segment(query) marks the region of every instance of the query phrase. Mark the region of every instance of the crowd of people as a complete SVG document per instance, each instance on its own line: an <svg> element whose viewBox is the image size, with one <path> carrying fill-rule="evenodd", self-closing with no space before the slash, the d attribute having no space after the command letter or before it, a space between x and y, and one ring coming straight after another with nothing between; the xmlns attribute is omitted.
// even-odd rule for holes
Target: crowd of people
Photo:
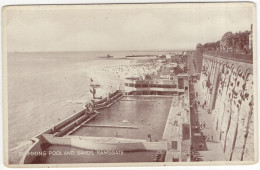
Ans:
<svg viewBox="0 0 260 170"><path fill-rule="evenodd" d="M206 121L201 117L201 113L200 112L204 110L208 110L207 104L208 104L206 100L201 101L201 99L198 95L198 92L193 91L190 95L190 99L191 115L192 113L191 117L193 120L191 123L194 136L196 139L197 137L196 142L192 143L191 147L190 148L190 153L191 161L201 161L201 158L199 152L206 149L205 146L206 142L214 142L214 140L215 140L213 136L207 129L210 128ZM193 89L193 80L190 80L189 86L190 84L190 89ZM199 136L194 135L196 134L199 134Z"/></svg>
<svg viewBox="0 0 260 170"><path fill-rule="evenodd" d="M119 77L123 79L127 77L138 77L142 76L143 77L148 74L149 75L155 75L160 67L160 64L154 59L140 59L136 60L133 60L130 64L120 65L107 65L101 70L111 72Z"/></svg>

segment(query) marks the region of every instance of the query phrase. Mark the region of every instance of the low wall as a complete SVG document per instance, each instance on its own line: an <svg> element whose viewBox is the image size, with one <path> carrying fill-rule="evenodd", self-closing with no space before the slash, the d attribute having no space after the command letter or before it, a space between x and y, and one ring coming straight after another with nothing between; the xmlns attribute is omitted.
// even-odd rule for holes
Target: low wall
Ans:
<svg viewBox="0 0 260 170"><path fill-rule="evenodd" d="M97 109L101 109L99 108L110 106L110 104L114 102L116 100L122 96L122 92L121 94L120 91L117 91L111 94L111 99L109 100L107 100L107 98L102 99L99 101L94 102L96 108L97 106ZM70 122L84 115L85 113L85 109L81 111L80 112L73 115L63 121L59 123L53 127L54 131L57 131L58 130ZM50 133L52 131L48 130L46 132Z"/></svg>
<svg viewBox="0 0 260 170"><path fill-rule="evenodd" d="M58 136L62 136L68 133L69 131L78 126L83 122L91 116L89 115L83 115L83 116L78 118L75 122L75 120L73 121L72 119L72 122L68 122L68 125L63 128L58 131L60 132L55 133L55 136L60 137Z"/></svg>
<svg viewBox="0 0 260 170"><path fill-rule="evenodd" d="M66 119L60 123L54 126L54 131L55 131L61 128L70 122L82 116L83 114L84 116L85 110L83 110L78 113Z"/></svg>
<svg viewBox="0 0 260 170"><path fill-rule="evenodd" d="M31 164L36 161L43 158L44 152L42 148L43 146L43 142L41 138L43 137L38 137L40 138L32 138L33 142L33 144L25 153L27 154L24 154L20 162L22 164Z"/></svg>
<svg viewBox="0 0 260 170"><path fill-rule="evenodd" d="M119 93L117 94L110 99L108 100L104 103L95 105L94 107L97 111L98 110L109 107L114 103L119 100L119 99L123 97L123 94L121 93Z"/></svg>
<svg viewBox="0 0 260 170"><path fill-rule="evenodd" d="M56 136L61 136L65 134L70 130L85 120L89 117L89 115L85 115L85 109L71 116L59 123L53 126L53 127L38 135L36 137L40 136L42 134L46 134L53 133L57 132ZM111 99L109 100L106 99L108 98L105 98L99 101L95 102L96 103L101 103L99 104L95 104L95 109L101 109L107 107L108 107L116 101L121 97L122 97L122 93L119 92L121 91L117 91L112 94L111 95ZM77 119L79 119L75 122L74 123L73 121ZM72 121L74 124L70 124ZM69 124L71 125L68 125ZM69 126L66 126L67 125Z"/></svg>
<svg viewBox="0 0 260 170"><path fill-rule="evenodd" d="M109 100L108 97L106 97L98 101L94 101L93 104L94 102L94 106L95 108L102 107L103 107L108 104L111 100L115 100L115 97L121 96L122 94L118 89L117 91L113 92L115 93L109 94Z"/></svg>
<svg viewBox="0 0 260 170"><path fill-rule="evenodd" d="M139 140L131 139L128 141L125 139L121 141L118 138L119 142L111 141L107 141L108 138L104 138L100 137L98 140L96 137L91 140L84 139L84 137L77 137L79 138L71 137L54 137L51 135L45 134L44 137L48 142L49 143L53 145L65 145L84 149L93 150L114 150L129 151L150 150L165 150L166 148L166 143L164 142L148 142Z"/></svg>

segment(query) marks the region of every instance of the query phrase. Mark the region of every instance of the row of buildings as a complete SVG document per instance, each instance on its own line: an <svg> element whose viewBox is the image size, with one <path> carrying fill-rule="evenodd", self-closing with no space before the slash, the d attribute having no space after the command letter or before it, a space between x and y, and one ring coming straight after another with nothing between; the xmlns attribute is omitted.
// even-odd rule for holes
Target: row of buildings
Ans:
<svg viewBox="0 0 260 170"><path fill-rule="evenodd" d="M197 46L197 48L204 48L202 49L206 52L217 51L231 53L243 54L247 54L252 55L253 47L253 43L252 26L251 24L251 29L248 31L240 32L240 31L236 33L228 32L224 34L220 40L216 42L211 42L203 44L205 45L199 44Z"/></svg>
<svg viewBox="0 0 260 170"><path fill-rule="evenodd" d="M187 79L188 75L187 74L187 58L188 52L180 52L178 53L162 55L158 56L157 60L161 65L159 69L157 71L157 75L141 77L130 77L125 79L125 93L128 95L170 95L170 96L179 94L183 94L187 89L188 85L186 84L185 83L184 79Z"/></svg>

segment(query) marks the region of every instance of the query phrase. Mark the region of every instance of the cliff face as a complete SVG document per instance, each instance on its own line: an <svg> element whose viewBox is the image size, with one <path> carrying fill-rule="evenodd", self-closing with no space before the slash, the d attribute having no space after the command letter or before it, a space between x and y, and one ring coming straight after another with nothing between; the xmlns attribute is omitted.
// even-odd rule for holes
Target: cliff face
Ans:
<svg viewBox="0 0 260 170"><path fill-rule="evenodd" d="M254 161L254 122L253 105L254 107L253 98L253 64L250 62L244 62L213 56L209 54L203 54L203 58L201 72L201 81L207 101L207 104L211 111L213 119L213 125L217 132L224 152L227 160L238 161Z"/></svg>

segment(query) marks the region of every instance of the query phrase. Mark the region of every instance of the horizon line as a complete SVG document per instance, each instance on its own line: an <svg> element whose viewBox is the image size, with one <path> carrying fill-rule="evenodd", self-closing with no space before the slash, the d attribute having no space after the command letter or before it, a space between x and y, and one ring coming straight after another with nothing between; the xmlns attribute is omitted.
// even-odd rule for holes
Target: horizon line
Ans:
<svg viewBox="0 0 260 170"><path fill-rule="evenodd" d="M169 49L147 50L86 50L72 51L74 50L68 51L59 51L61 50L53 51L7 51L7 53L20 53L24 52L25 53L40 52L110 52L108 51L115 52L127 51L132 52L159 52L168 51L166 52L171 51L194 51L197 49L190 49L186 48L188 49Z"/></svg>

